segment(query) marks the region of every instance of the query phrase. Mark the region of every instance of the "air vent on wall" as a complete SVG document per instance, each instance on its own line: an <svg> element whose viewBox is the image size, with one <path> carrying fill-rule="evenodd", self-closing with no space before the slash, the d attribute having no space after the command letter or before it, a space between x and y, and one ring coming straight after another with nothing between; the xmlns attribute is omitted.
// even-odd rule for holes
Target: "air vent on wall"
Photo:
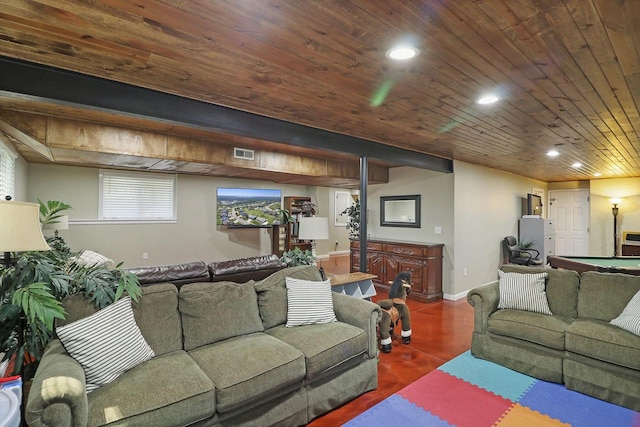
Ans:
<svg viewBox="0 0 640 427"><path fill-rule="evenodd" d="M254 160L254 150L246 149L242 148L234 147L234 158L249 160Z"/></svg>

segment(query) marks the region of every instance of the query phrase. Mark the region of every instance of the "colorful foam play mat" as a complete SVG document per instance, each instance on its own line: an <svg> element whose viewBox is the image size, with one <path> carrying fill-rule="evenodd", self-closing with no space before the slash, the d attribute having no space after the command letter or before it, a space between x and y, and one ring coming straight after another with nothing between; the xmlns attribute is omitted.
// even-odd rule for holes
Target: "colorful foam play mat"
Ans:
<svg viewBox="0 0 640 427"><path fill-rule="evenodd" d="M348 427L394 426L473 427L531 427L560 426L587 427L640 427L640 413L567 389L562 385L539 380L487 361L476 358L467 351L374 406L344 425Z"/></svg>

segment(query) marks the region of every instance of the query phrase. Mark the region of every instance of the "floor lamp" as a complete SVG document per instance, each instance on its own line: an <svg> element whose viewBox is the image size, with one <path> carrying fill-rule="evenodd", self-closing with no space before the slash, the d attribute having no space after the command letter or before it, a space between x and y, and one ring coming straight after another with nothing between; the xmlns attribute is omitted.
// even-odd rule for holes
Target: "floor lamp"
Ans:
<svg viewBox="0 0 640 427"><path fill-rule="evenodd" d="M618 249L617 242L617 216L619 211L618 204L619 204L621 200L619 199L611 199L611 203L613 204L612 210L613 218L613 223L614 253L614 257L617 256L617 247Z"/></svg>
<svg viewBox="0 0 640 427"><path fill-rule="evenodd" d="M298 238L301 240L306 240L311 241L311 248L314 265L316 265L316 240L325 240L329 239L328 218L326 217L300 217L299 232Z"/></svg>

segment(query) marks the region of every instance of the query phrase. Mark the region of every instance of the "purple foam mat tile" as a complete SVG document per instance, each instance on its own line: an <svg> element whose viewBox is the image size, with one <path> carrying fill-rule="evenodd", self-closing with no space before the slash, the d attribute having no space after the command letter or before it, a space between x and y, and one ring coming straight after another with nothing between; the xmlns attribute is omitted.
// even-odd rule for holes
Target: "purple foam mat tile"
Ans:
<svg viewBox="0 0 640 427"><path fill-rule="evenodd" d="M426 411L407 400L399 396L394 394L356 417L343 425L346 427L367 427L410 426L443 427L454 427L436 416Z"/></svg>
<svg viewBox="0 0 640 427"><path fill-rule="evenodd" d="M567 389L562 385L539 380L518 402L522 405L576 427L611 427L638 426L638 413L630 409L616 405Z"/></svg>

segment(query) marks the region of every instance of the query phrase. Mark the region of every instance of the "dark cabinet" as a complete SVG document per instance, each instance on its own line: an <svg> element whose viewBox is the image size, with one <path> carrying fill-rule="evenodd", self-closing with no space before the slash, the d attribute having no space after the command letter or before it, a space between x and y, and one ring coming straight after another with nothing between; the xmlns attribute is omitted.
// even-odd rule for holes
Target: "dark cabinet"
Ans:
<svg viewBox="0 0 640 427"><path fill-rule="evenodd" d="M442 272L443 244L425 244L376 240L368 240L367 245L367 273L373 274L378 277L374 280L379 287L388 290L392 281L401 272L409 270L412 274L412 287L409 298L427 302L435 301L442 298ZM359 271L360 260L359 241L351 240L350 259L352 272Z"/></svg>

